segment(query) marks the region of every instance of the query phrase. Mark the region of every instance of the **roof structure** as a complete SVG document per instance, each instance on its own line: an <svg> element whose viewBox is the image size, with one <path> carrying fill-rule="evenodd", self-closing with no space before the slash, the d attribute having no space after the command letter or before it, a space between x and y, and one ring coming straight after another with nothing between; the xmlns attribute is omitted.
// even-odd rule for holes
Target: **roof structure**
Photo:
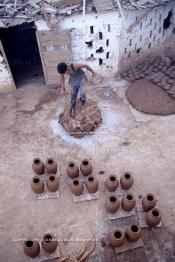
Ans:
<svg viewBox="0 0 175 262"><path fill-rule="evenodd" d="M83 9L83 0L0 0L0 27L6 27L13 26L27 22L35 21L39 19L44 18L47 22L51 20L58 19L59 16L66 16L71 15L77 13L82 13ZM86 13L97 12L103 12L111 10L119 10L118 2L120 3L122 8L132 10L137 10L154 7L154 6L161 5L174 0L104 0L86 0Z"/></svg>

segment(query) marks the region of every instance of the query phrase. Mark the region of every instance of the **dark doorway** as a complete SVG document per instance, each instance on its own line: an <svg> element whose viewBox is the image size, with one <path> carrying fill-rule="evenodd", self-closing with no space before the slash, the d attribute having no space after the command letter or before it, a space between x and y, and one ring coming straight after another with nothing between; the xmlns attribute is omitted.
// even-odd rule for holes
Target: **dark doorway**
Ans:
<svg viewBox="0 0 175 262"><path fill-rule="evenodd" d="M28 84L33 81L39 83L41 82L44 83L44 78L40 56L35 31L36 31L34 23L24 23L24 24L11 27L3 29L0 29L0 37L11 71L17 88L23 86L27 83Z"/></svg>
<svg viewBox="0 0 175 262"><path fill-rule="evenodd" d="M171 24L171 20L173 15L173 11L171 10L170 10L167 17L164 19L163 26L164 30L165 30L169 28Z"/></svg>

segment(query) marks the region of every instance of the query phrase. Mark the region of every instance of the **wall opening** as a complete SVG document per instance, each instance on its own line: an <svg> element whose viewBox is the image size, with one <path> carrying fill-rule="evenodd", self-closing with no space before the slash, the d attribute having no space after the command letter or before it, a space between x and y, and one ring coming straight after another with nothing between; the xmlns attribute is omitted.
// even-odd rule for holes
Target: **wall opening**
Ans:
<svg viewBox="0 0 175 262"><path fill-rule="evenodd" d="M90 33L93 34L94 32L94 26L90 26Z"/></svg>
<svg viewBox="0 0 175 262"><path fill-rule="evenodd" d="M97 52L95 53L103 53L104 51L103 47L101 47L95 51Z"/></svg>
<svg viewBox="0 0 175 262"><path fill-rule="evenodd" d="M107 39L106 42L106 46L109 46L109 39Z"/></svg>
<svg viewBox="0 0 175 262"><path fill-rule="evenodd" d="M111 32L111 26L112 25L108 24L108 32Z"/></svg>
<svg viewBox="0 0 175 262"><path fill-rule="evenodd" d="M102 40L103 38L103 33L101 32L99 32L99 39Z"/></svg>
<svg viewBox="0 0 175 262"><path fill-rule="evenodd" d="M167 17L164 19L163 26L164 30L168 29L170 27L171 23L171 19L173 15L173 11L171 10L170 10Z"/></svg>
<svg viewBox="0 0 175 262"><path fill-rule="evenodd" d="M0 29L0 37L11 71L17 88L21 87L30 79L31 83L36 81L37 83L39 82L44 83L44 77L38 45L35 32L35 28L34 23L23 23L23 24L12 27Z"/></svg>
<svg viewBox="0 0 175 262"><path fill-rule="evenodd" d="M140 53L141 49L141 47L137 49L136 52L138 55Z"/></svg>
<svg viewBox="0 0 175 262"><path fill-rule="evenodd" d="M111 52L107 52L106 57L106 59L109 59L110 53Z"/></svg>
<svg viewBox="0 0 175 262"><path fill-rule="evenodd" d="M93 47L93 41L89 41L85 42L88 47L91 48Z"/></svg>
<svg viewBox="0 0 175 262"><path fill-rule="evenodd" d="M102 65L103 63L103 59L99 58L99 65Z"/></svg>

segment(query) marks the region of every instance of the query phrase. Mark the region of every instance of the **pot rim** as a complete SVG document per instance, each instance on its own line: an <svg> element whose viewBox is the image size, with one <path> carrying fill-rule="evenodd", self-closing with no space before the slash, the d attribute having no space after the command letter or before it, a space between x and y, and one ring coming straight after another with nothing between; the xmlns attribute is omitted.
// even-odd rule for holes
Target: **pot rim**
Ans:
<svg viewBox="0 0 175 262"><path fill-rule="evenodd" d="M151 214L153 218L157 218L161 217L161 214L159 210L160 209L154 208L150 210ZM159 214L156 216L152 213L155 212Z"/></svg>
<svg viewBox="0 0 175 262"><path fill-rule="evenodd" d="M38 176L34 176L32 179L32 180L34 184L38 184L42 181L41 180ZM38 182L35 182L36 179Z"/></svg>
<svg viewBox="0 0 175 262"><path fill-rule="evenodd" d="M117 181L118 179L116 175L110 175L109 178L110 181L113 182ZM111 178L114 178L114 180L111 180Z"/></svg>
<svg viewBox="0 0 175 262"><path fill-rule="evenodd" d="M34 158L33 161L34 164L39 165L41 163L41 159L39 158Z"/></svg>
<svg viewBox="0 0 175 262"><path fill-rule="evenodd" d="M113 237L116 238L114 239L118 241L122 239L123 239L124 235L123 231L119 229L117 229L113 231ZM117 233L119 233L121 236L119 238L114 235Z"/></svg>
<svg viewBox="0 0 175 262"><path fill-rule="evenodd" d="M150 202L154 201L155 199L155 197L153 193L147 193L146 195L146 199ZM147 199L150 197L153 199L151 200Z"/></svg>
<svg viewBox="0 0 175 262"><path fill-rule="evenodd" d="M83 159L81 163L83 166L88 166L90 164L90 160L88 159ZM86 162L87 162L87 164L83 163Z"/></svg>
<svg viewBox="0 0 175 262"><path fill-rule="evenodd" d="M27 239L24 243L25 247L29 249L33 248L34 245L34 241L30 239ZM32 243L31 246L27 246L27 242L31 242Z"/></svg>
<svg viewBox="0 0 175 262"><path fill-rule="evenodd" d="M55 162L53 158L48 158L47 160L47 164L51 165L55 163L53 162ZM49 163L50 162L52 163Z"/></svg>

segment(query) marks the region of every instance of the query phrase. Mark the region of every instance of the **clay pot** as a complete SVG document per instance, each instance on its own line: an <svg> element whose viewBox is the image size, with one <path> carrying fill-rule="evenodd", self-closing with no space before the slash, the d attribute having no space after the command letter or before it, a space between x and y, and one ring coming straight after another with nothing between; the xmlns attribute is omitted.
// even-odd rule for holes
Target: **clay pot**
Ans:
<svg viewBox="0 0 175 262"><path fill-rule="evenodd" d="M118 199L114 196L110 196L106 198L105 203L105 207L107 211L107 212L111 213L115 213L119 208L120 207L120 203Z"/></svg>
<svg viewBox="0 0 175 262"><path fill-rule="evenodd" d="M154 227L158 225L161 221L161 214L159 209L158 208L154 208L150 210L149 210L146 216L146 222L150 227Z"/></svg>
<svg viewBox="0 0 175 262"><path fill-rule="evenodd" d="M130 189L132 186L134 182L134 180L133 176L129 173L125 173L122 177L121 175L120 181L121 187L126 190Z"/></svg>
<svg viewBox="0 0 175 262"><path fill-rule="evenodd" d="M128 212L129 211L130 211L135 207L136 201L134 194L130 193L126 194L124 197L123 195L122 202L122 207L124 210Z"/></svg>
<svg viewBox="0 0 175 262"><path fill-rule="evenodd" d="M143 210L147 212L148 211L156 206L156 199L154 195L155 194L149 193L143 197L142 200L142 204Z"/></svg>
<svg viewBox="0 0 175 262"><path fill-rule="evenodd" d="M110 176L106 179L105 185L107 189L109 192L113 192L117 189L119 185L119 181L117 177L118 176L112 175Z"/></svg>
<svg viewBox="0 0 175 262"><path fill-rule="evenodd" d="M77 179L74 179L71 181L70 188L71 191L74 195L79 196L83 193L84 186L83 188L83 183L81 182Z"/></svg>
<svg viewBox="0 0 175 262"><path fill-rule="evenodd" d="M32 178L31 187L34 193L39 194L43 193L44 189L44 182L39 178L41 177L35 176Z"/></svg>
<svg viewBox="0 0 175 262"><path fill-rule="evenodd" d="M80 167L81 173L85 176L87 176L91 174L93 169L93 168L92 164L89 160L85 159L83 160L82 161Z"/></svg>
<svg viewBox="0 0 175 262"><path fill-rule="evenodd" d="M56 174L57 170L57 162L53 159L52 158L48 158L46 163L45 166L46 170L48 174Z"/></svg>
<svg viewBox="0 0 175 262"><path fill-rule="evenodd" d="M50 175L47 179L46 183L47 187L50 192L54 192L58 190L59 184L59 178L54 175Z"/></svg>
<svg viewBox="0 0 175 262"><path fill-rule="evenodd" d="M98 191L99 183L97 179L95 179L92 175L88 177L85 182L86 187L89 193L96 193Z"/></svg>
<svg viewBox="0 0 175 262"><path fill-rule="evenodd" d="M58 244L58 241L57 241L55 236L51 234L45 234L43 237L41 242L42 246L42 247L46 252L51 253L55 252L57 248Z"/></svg>
<svg viewBox="0 0 175 262"><path fill-rule="evenodd" d="M40 252L40 247L38 241L37 241L28 240L24 242L23 246L23 250L26 255L32 258L34 258L38 256Z"/></svg>
<svg viewBox="0 0 175 262"><path fill-rule="evenodd" d="M79 175L79 168L74 161L70 161L67 166L66 168L66 172L68 176L72 179L77 178Z"/></svg>
<svg viewBox="0 0 175 262"><path fill-rule="evenodd" d="M127 227L126 232L126 237L129 242L134 242L138 241L141 237L142 233L140 226L137 224L131 224Z"/></svg>
<svg viewBox="0 0 175 262"><path fill-rule="evenodd" d="M44 164L39 158L35 158L33 161L32 166L34 172L38 175L42 175L44 172Z"/></svg>
<svg viewBox="0 0 175 262"><path fill-rule="evenodd" d="M115 229L112 229L109 233L108 237L110 245L113 247L118 247L123 245L125 240L125 233L122 229L118 228L113 228Z"/></svg>

